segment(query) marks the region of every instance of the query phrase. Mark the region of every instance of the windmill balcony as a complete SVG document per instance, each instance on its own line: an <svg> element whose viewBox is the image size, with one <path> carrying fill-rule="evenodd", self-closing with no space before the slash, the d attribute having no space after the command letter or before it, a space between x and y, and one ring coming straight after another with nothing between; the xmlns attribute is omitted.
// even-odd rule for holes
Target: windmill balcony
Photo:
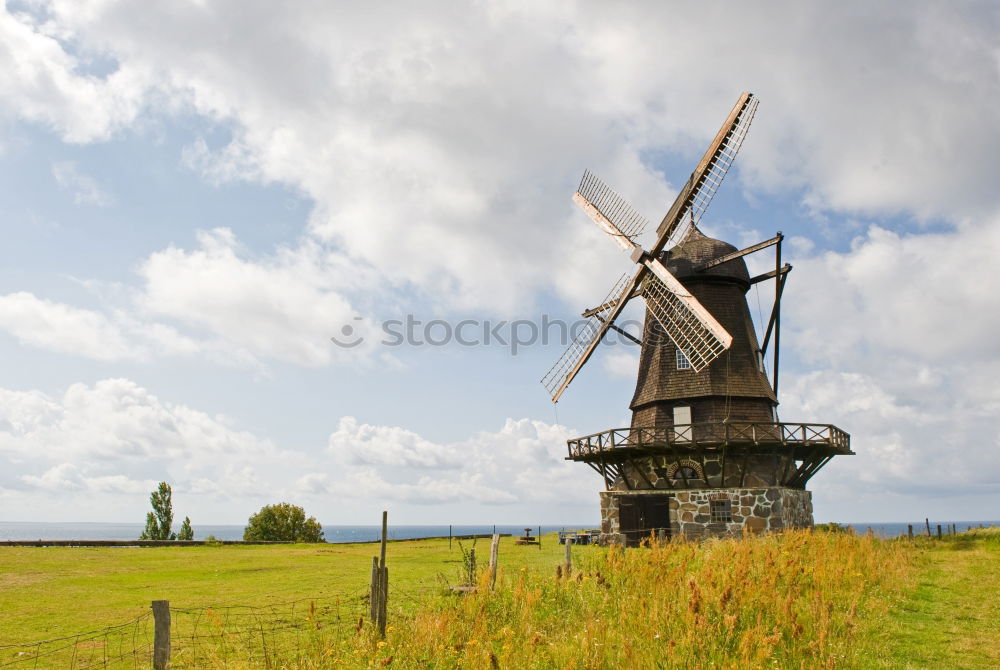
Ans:
<svg viewBox="0 0 1000 670"><path fill-rule="evenodd" d="M835 426L826 424L760 422L713 422L648 428L619 428L568 440L568 460L587 463L604 478L607 489L715 488L751 486L778 486L803 488L810 477L835 455L852 455L849 435Z"/></svg>

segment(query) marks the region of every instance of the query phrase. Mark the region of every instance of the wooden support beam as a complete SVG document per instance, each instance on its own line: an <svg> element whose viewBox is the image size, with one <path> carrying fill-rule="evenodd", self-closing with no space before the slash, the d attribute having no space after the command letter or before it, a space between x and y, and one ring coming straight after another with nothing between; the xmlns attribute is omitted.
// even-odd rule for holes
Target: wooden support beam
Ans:
<svg viewBox="0 0 1000 670"><path fill-rule="evenodd" d="M783 235L779 232L775 237L753 245L746 248L720 257L699 265L692 269L696 272L701 272L708 269L722 264L779 243L783 239Z"/></svg>
<svg viewBox="0 0 1000 670"><path fill-rule="evenodd" d="M787 275L781 275L781 280L776 282L775 286L774 321L774 344L773 381L772 385L776 400L778 395L779 364L780 318L780 301L784 283ZM775 247L775 272L780 274L781 266L781 241L783 237L779 231L778 236L778 241Z"/></svg>
<svg viewBox="0 0 1000 670"><path fill-rule="evenodd" d="M726 462L728 447L728 440L721 445L721 454L720 465L721 469L720 476L720 483L719 488L725 488L726 486L725 482L726 474Z"/></svg>
<svg viewBox="0 0 1000 670"><path fill-rule="evenodd" d="M632 467L639 475L641 479L645 482L649 489L653 489L654 487L652 483L649 479L645 474L642 468L638 467L633 459L629 456L629 463Z"/></svg>
<svg viewBox="0 0 1000 670"><path fill-rule="evenodd" d="M740 477L740 488L744 488L745 486L746 477L750 450L748 447L744 447L744 455L741 466Z"/></svg>
<svg viewBox="0 0 1000 670"><path fill-rule="evenodd" d="M772 306L772 310L761 349L762 356L766 352L769 342L778 314L778 307L783 290L784 284L787 278L787 274L782 274L780 279L777 283L777 295L778 301Z"/></svg>
<svg viewBox="0 0 1000 670"><path fill-rule="evenodd" d="M636 344L642 346L642 341L626 331L617 326L613 324L610 327L610 328Z"/></svg>
<svg viewBox="0 0 1000 670"><path fill-rule="evenodd" d="M749 280L751 285L774 278L779 274L784 275L791 271L794 267L787 263L780 268L780 273L776 273L775 271L770 271L753 277Z"/></svg>
<svg viewBox="0 0 1000 670"><path fill-rule="evenodd" d="M610 301L608 302L583 312L581 316L585 318L588 318L613 307L618 303L615 301ZM641 295L642 291L641 288L636 289L628 299L630 300Z"/></svg>

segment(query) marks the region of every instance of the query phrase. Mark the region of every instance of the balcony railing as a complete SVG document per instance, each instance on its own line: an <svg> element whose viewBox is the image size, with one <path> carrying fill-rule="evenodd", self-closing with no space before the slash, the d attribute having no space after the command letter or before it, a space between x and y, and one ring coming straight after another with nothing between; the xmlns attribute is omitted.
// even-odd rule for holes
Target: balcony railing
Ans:
<svg viewBox="0 0 1000 670"><path fill-rule="evenodd" d="M849 434L832 425L821 424L760 422L713 422L653 428L618 428L568 440L569 460L585 459L619 449L626 449L631 451L654 450L658 448L683 449L701 449L725 446L798 447L828 447L831 453L851 454Z"/></svg>

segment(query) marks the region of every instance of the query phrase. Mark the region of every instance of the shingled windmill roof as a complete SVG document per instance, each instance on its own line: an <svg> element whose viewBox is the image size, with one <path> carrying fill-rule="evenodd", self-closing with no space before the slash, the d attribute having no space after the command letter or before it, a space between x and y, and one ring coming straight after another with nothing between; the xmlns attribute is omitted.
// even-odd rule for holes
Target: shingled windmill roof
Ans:
<svg viewBox="0 0 1000 670"><path fill-rule="evenodd" d="M697 273L693 270L702 264L736 251L737 248L721 240L708 237L693 225L680 243L665 253L664 262L670 272L681 280L694 276L702 278L707 276L722 277L738 280L749 286L750 277L745 262L741 257Z"/></svg>

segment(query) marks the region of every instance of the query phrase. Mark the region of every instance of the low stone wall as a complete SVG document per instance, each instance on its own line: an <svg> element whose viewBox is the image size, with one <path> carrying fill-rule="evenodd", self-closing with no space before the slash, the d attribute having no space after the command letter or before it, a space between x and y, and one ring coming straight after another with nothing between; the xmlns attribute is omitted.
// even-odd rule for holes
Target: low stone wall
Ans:
<svg viewBox="0 0 1000 670"><path fill-rule="evenodd" d="M677 490L670 492L669 509L669 525L672 537L698 538L708 536L741 535L745 529L755 532L777 531L789 528L804 528L813 526L811 492L803 490L780 487L752 488ZM602 542L624 542L620 523L620 500L627 496L664 495L664 490L627 491L601 491ZM712 520L712 501L728 502L730 521Z"/></svg>

